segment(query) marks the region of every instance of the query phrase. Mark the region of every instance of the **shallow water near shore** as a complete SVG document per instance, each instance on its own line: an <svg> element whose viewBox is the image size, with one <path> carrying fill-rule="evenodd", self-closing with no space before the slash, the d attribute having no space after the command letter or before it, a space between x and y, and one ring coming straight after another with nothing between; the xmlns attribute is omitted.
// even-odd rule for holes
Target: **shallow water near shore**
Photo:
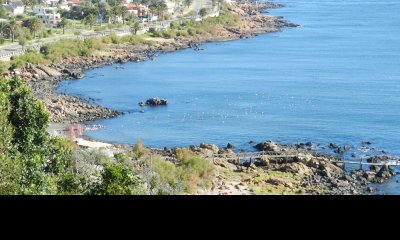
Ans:
<svg viewBox="0 0 400 240"><path fill-rule="evenodd" d="M94 99L96 103L127 113L117 118L97 121L92 124L102 124L106 128L85 133L90 137L117 143L132 143L141 138L145 144L153 147L197 145L201 142L214 143L222 147L231 142L238 149L252 149L248 142L252 140L258 142L269 139L288 144L311 141L320 144L321 149L330 143L353 146L359 156L367 156L383 150L395 155L400 155L400 35L400 2L392 0L280 0L286 7L269 11L274 15L282 16L289 21L303 26L299 28L287 28L279 33L261 35L255 38L219 43L211 43L203 45L204 51L197 52L190 49L161 55L154 61L107 66L99 69L87 71L85 79L76 81L65 81L60 85L59 91ZM137 103L152 97L168 98L169 105L165 107L144 107L144 114ZM382 193L400 193L399 184L395 180ZM375 151L366 151L361 146L361 141L371 141Z"/></svg>

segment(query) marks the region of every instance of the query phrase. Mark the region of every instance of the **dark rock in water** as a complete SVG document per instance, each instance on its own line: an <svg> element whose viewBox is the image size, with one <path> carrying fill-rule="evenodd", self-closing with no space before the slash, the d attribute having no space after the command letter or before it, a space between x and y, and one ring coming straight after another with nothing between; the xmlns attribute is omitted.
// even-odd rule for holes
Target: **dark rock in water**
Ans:
<svg viewBox="0 0 400 240"><path fill-rule="evenodd" d="M143 102L139 102L139 106L143 107L144 105L145 107L145 103Z"/></svg>
<svg viewBox="0 0 400 240"><path fill-rule="evenodd" d="M374 172L378 172L380 170L380 166L375 165L371 165L370 168L370 170Z"/></svg>
<svg viewBox="0 0 400 240"><path fill-rule="evenodd" d="M368 186L367 191L371 193L375 191L375 189L371 187L369 187Z"/></svg>
<svg viewBox="0 0 400 240"><path fill-rule="evenodd" d="M383 165L379 171L376 175L377 177L384 178L386 179L391 177L392 175L393 177L394 171L391 169L387 165Z"/></svg>
<svg viewBox="0 0 400 240"><path fill-rule="evenodd" d="M270 141L265 141L267 142L260 143L255 146L256 149L260 151L279 151L279 149L278 145L274 142Z"/></svg>
<svg viewBox="0 0 400 240"><path fill-rule="evenodd" d="M369 141L363 141L362 144L366 145L370 145L373 144Z"/></svg>
<svg viewBox="0 0 400 240"><path fill-rule="evenodd" d="M228 143L226 147L228 149L233 149L234 147L232 144Z"/></svg>
<svg viewBox="0 0 400 240"><path fill-rule="evenodd" d="M384 155L382 156L374 156L367 159L367 162L372 163L376 163L388 161L393 161L397 160L397 158L392 156Z"/></svg>
<svg viewBox="0 0 400 240"><path fill-rule="evenodd" d="M331 149L337 149L338 147L336 144L332 143L330 143L328 147Z"/></svg>
<svg viewBox="0 0 400 240"><path fill-rule="evenodd" d="M340 147L335 150L334 152L339 154L343 154L351 149L351 147L346 145L341 147Z"/></svg>
<svg viewBox="0 0 400 240"><path fill-rule="evenodd" d="M147 105L154 106L167 105L168 103L169 102L165 99L155 98L151 98L147 100L145 104Z"/></svg>
<svg viewBox="0 0 400 240"><path fill-rule="evenodd" d="M247 143L252 144L256 144L256 142L254 141L250 141Z"/></svg>
<svg viewBox="0 0 400 240"><path fill-rule="evenodd" d="M144 113L145 111L144 110L140 110L140 113Z"/></svg>
<svg viewBox="0 0 400 240"><path fill-rule="evenodd" d="M355 152L354 154L353 152L351 155L352 158L355 158L356 156Z"/></svg>
<svg viewBox="0 0 400 240"><path fill-rule="evenodd" d="M309 142L305 143L305 146L310 147L312 147L312 142Z"/></svg>
<svg viewBox="0 0 400 240"><path fill-rule="evenodd" d="M63 73L68 75L70 77L76 79L82 79L84 76L84 74L79 72L67 69L63 69L62 73L63 71Z"/></svg>

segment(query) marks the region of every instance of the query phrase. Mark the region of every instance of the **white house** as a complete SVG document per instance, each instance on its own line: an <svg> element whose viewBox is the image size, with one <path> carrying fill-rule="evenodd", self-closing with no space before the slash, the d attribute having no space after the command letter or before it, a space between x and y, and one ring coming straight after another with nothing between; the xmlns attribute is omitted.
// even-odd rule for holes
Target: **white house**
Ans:
<svg viewBox="0 0 400 240"><path fill-rule="evenodd" d="M58 13L57 12L58 9L54 7L45 7L35 6L33 9L33 11L36 15L43 23L44 24L48 26L57 26L61 20L61 15Z"/></svg>
<svg viewBox="0 0 400 240"><path fill-rule="evenodd" d="M55 6L59 4L59 0L42 0L41 2L46 5L49 6Z"/></svg>
<svg viewBox="0 0 400 240"><path fill-rule="evenodd" d="M4 4L3 5L7 11L14 15L22 14L24 13L25 7L22 1L20 0L15 0L7 2Z"/></svg>
<svg viewBox="0 0 400 240"><path fill-rule="evenodd" d="M164 3L165 3L167 7L167 11L169 14L173 14L175 10L175 2L173 1L165 0Z"/></svg>

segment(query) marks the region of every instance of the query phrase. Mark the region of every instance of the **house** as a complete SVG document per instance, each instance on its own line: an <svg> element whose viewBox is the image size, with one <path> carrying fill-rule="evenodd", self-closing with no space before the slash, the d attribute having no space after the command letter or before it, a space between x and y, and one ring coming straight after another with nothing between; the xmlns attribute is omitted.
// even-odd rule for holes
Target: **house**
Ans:
<svg viewBox="0 0 400 240"><path fill-rule="evenodd" d="M60 1L58 0L42 0L41 2L47 6L56 6L58 5Z"/></svg>
<svg viewBox="0 0 400 240"><path fill-rule="evenodd" d="M62 3L58 5L58 7L60 10L64 10L69 11L71 9L70 5L67 4L69 3Z"/></svg>
<svg viewBox="0 0 400 240"><path fill-rule="evenodd" d="M7 2L4 4L3 5L7 11L14 15L23 14L25 9L25 7L24 3L20 0L13 0L8 2Z"/></svg>
<svg viewBox="0 0 400 240"><path fill-rule="evenodd" d="M67 3L67 5L71 7L79 4L80 2L80 0L68 0Z"/></svg>
<svg viewBox="0 0 400 240"><path fill-rule="evenodd" d="M148 13L148 8L145 6L141 4L128 4L127 6L129 13L134 14L139 17L143 17L147 15Z"/></svg>
<svg viewBox="0 0 400 240"><path fill-rule="evenodd" d="M33 11L36 15L45 25L54 27L58 25L61 20L61 16L60 13L56 12L59 10L57 8L53 7L45 7L35 6L33 9Z"/></svg>
<svg viewBox="0 0 400 240"><path fill-rule="evenodd" d="M169 14L173 14L175 10L175 2L173 1L168 0L164 0L164 4L165 3L167 7L167 11Z"/></svg>

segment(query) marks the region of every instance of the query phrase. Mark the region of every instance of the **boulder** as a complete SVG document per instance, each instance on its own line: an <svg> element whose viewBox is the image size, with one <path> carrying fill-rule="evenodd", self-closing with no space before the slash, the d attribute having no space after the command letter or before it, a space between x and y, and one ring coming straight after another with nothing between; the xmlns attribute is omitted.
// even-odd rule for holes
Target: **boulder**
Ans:
<svg viewBox="0 0 400 240"><path fill-rule="evenodd" d="M336 144L332 143L330 143L328 147L331 149L337 149L338 147Z"/></svg>
<svg viewBox="0 0 400 240"><path fill-rule="evenodd" d="M268 166L270 165L270 161L267 156L263 155L261 155L260 158L256 159L259 161L261 166Z"/></svg>
<svg viewBox="0 0 400 240"><path fill-rule="evenodd" d="M62 74L53 68L46 66L40 65L36 67L41 70L47 74L48 76L55 77L60 77Z"/></svg>
<svg viewBox="0 0 400 240"><path fill-rule="evenodd" d="M351 147L347 145L343 145L345 146L340 147L335 150L334 151L334 152L339 154L343 154L351 149Z"/></svg>
<svg viewBox="0 0 400 240"><path fill-rule="evenodd" d="M275 142L269 141L265 141L267 142L263 142L256 145L255 148L260 151L271 151L276 152L280 150L278 146Z"/></svg>
<svg viewBox="0 0 400 240"><path fill-rule="evenodd" d="M312 175L312 169L311 169L305 165L306 164L299 162L294 163L288 164L283 167L283 170L297 174L306 175Z"/></svg>
<svg viewBox="0 0 400 240"><path fill-rule="evenodd" d="M376 175L378 177L387 179L388 178L389 178L394 175L393 169L392 171L387 165L383 165L379 171Z"/></svg>
<svg viewBox="0 0 400 240"><path fill-rule="evenodd" d="M367 159L367 162L372 163L376 163L388 161L393 161L397 160L397 158L392 156L387 155L384 155L380 156L374 156Z"/></svg>
<svg viewBox="0 0 400 240"><path fill-rule="evenodd" d="M214 144L201 143L200 146L201 149L206 149L211 150L212 153L217 153L219 152L219 148Z"/></svg>
<svg viewBox="0 0 400 240"><path fill-rule="evenodd" d="M151 98L146 101L146 105L155 106L163 105L167 105L168 103L169 102L165 99L155 98Z"/></svg>

